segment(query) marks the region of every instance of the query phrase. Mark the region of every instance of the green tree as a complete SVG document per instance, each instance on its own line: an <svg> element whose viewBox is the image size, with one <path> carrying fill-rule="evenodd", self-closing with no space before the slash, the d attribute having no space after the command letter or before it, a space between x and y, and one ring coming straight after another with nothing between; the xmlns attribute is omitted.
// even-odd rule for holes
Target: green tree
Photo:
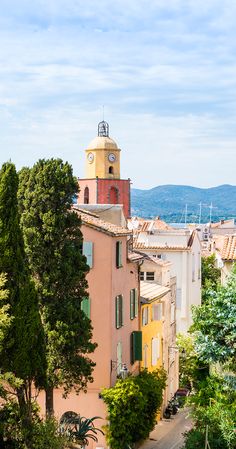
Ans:
<svg viewBox="0 0 236 449"><path fill-rule="evenodd" d="M201 262L201 272L202 294L202 302L203 304L206 300L208 296L208 290L212 290L216 291L219 285L220 281L220 273L221 275L220 269L216 267L216 259L215 254L213 254L207 257L202 257Z"/></svg>
<svg viewBox="0 0 236 449"><path fill-rule="evenodd" d="M156 422L157 414L162 402L162 396L166 381L166 373L162 370L158 370L151 373L144 370L137 376L130 376L124 380L118 380L114 387L103 390L102 395L103 399L107 406L108 410L108 415L109 425L106 429L106 438L109 445L112 449L127 449L137 442L148 437Z"/></svg>
<svg viewBox="0 0 236 449"><path fill-rule="evenodd" d="M92 381L92 373L94 364L88 356L95 349L96 344L92 343L92 329L90 321L81 310L81 301L87 294L87 286L86 275L89 269L86 263L86 258L81 254L82 236L80 228L81 222L76 212L71 210L72 201L78 190L78 184L72 173L72 167L67 163L63 163L60 159L40 160L30 169L26 168L21 171L20 176L19 202L22 215L21 223L23 230L27 256L33 277L37 283L46 338L48 368L47 372L46 409L49 415L53 413L53 388L63 385L65 396L74 387L77 392L86 388L88 381Z"/></svg>
<svg viewBox="0 0 236 449"><path fill-rule="evenodd" d="M204 446L206 430L206 426L208 426L208 438L211 449L234 449L236 444L235 424L236 416L236 392L227 382L224 378L215 375L211 375L203 381L199 382L198 387L194 395L189 398L189 401L193 407L192 406L193 427L191 431L186 433L185 449L202 449Z"/></svg>
<svg viewBox="0 0 236 449"><path fill-rule="evenodd" d="M204 378L208 375L209 371L208 365L200 361L197 355L195 348L194 341L194 337L191 335L177 334L177 345L179 349L179 375L180 387L196 388L198 382Z"/></svg>
<svg viewBox="0 0 236 449"><path fill-rule="evenodd" d="M6 302L8 294L7 290L5 288L6 281L6 277L2 272L0 275L0 353L2 349L2 343L4 339L6 332L10 325L11 319L8 312L9 308L9 306Z"/></svg>
<svg viewBox="0 0 236 449"><path fill-rule="evenodd" d="M234 269L230 276L226 285L219 287L217 291L211 291L206 302L202 306L193 308L193 322L192 331L195 337L195 348L198 356L203 362L212 363L218 362L222 364L229 363L234 371L236 366L236 271Z"/></svg>
<svg viewBox="0 0 236 449"><path fill-rule="evenodd" d="M24 251L23 237L21 232L17 201L18 177L14 165L6 162L2 167L0 173L0 272L6 276L7 302L5 309L7 308L7 329L5 319L0 321L0 332L3 336L0 349L0 366L2 375L9 381L14 389L18 402L26 447L30 447L30 434L32 418L32 385L40 387L44 386L46 365L43 327L42 328L37 294L33 283L30 278Z"/></svg>

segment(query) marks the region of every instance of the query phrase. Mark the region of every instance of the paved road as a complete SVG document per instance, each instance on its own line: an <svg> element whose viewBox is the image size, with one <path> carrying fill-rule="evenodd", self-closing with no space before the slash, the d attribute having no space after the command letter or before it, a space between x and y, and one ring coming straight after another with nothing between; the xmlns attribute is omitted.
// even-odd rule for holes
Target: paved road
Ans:
<svg viewBox="0 0 236 449"><path fill-rule="evenodd" d="M150 434L150 438L142 445L140 449L178 449L182 448L183 444L183 432L190 430L191 426L191 421L188 415L190 409L181 409L178 414L171 418L171 420L163 420L158 423L155 428L154 431Z"/></svg>

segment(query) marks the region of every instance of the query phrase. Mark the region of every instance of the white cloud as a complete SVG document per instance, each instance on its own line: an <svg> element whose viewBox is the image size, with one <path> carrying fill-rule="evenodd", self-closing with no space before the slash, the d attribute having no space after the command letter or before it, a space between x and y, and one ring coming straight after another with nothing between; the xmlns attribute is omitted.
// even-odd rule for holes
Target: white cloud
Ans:
<svg viewBox="0 0 236 449"><path fill-rule="evenodd" d="M188 183L199 185L208 185L226 182L235 183L234 173L236 137L235 126L235 30L233 23L236 11L236 3L228 0L189 1L181 0L135 0L101 1L64 0L7 2L2 0L0 24L0 103L1 155L1 161L11 158L19 166L30 165L40 157L59 156L72 162L77 174L82 174L84 148L96 132L97 122L102 118L101 105L105 104L105 118L111 122L111 132L121 145L124 177L131 176L137 186L152 186L162 183Z"/></svg>

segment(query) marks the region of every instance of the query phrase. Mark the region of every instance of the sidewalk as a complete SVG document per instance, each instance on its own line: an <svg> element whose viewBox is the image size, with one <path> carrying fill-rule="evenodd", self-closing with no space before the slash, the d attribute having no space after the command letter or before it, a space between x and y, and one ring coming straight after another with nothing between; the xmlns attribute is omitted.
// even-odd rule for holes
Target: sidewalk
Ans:
<svg viewBox="0 0 236 449"><path fill-rule="evenodd" d="M164 419L157 424L154 429L151 433L149 438L139 449L178 449L182 448L183 444L183 433L191 429L191 420L188 415L189 415L189 408L181 409L180 410L177 415L173 416L170 420Z"/></svg>

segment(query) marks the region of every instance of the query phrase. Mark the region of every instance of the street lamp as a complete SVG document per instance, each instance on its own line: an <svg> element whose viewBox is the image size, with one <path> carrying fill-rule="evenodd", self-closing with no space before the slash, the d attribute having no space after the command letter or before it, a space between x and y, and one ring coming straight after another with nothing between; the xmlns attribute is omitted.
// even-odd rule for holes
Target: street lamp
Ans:
<svg viewBox="0 0 236 449"><path fill-rule="evenodd" d="M119 373L122 379L124 379L128 377L129 371L127 367L126 363L119 363L116 361L111 360L111 373L116 367L117 371L119 368Z"/></svg>

